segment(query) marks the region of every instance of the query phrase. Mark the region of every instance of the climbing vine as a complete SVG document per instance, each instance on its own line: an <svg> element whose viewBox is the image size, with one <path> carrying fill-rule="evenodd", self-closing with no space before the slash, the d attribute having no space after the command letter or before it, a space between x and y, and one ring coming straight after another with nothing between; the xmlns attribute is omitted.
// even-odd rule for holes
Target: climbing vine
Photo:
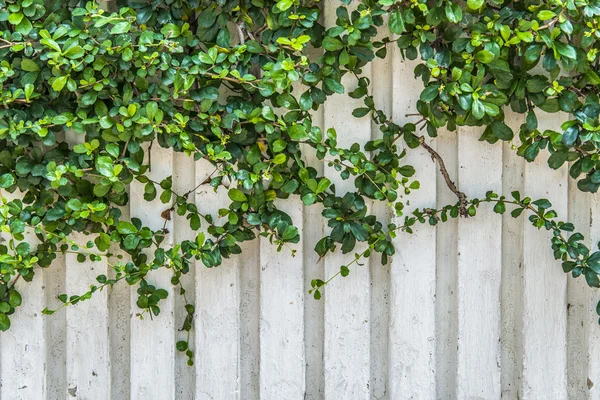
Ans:
<svg viewBox="0 0 600 400"><path fill-rule="evenodd" d="M338 275L346 276L361 259L378 253L385 264L394 253L393 238L420 223L436 224L455 217L472 218L479 207L489 204L501 215L510 206L513 218L527 212L533 226L552 231L551 248L565 271L599 288L600 252L590 250L572 224L560 221L546 198L533 200L515 191L509 196L489 192L484 198L471 199L455 185L439 154L429 145L441 127L455 132L458 126L485 126L481 141L513 141L526 161L533 161L542 152L549 152L548 165L554 170L569 162L571 175L583 192L596 192L600 186L599 60L600 36L600 0L503 1L395 0L339 1L334 24L323 26L321 1L315 0L118 0L112 2L69 0L0 0L0 189L0 227L5 239L0 245L0 331L10 328L10 318L22 301L14 282L33 280L41 268L49 268L60 253L76 253L78 262L107 260L113 273L99 276L87 293L57 296L64 306L72 305L122 281L136 286L141 314L158 315L168 292L147 282L156 269L169 269L176 292L186 296L179 279L195 266L216 267L226 258L241 252L240 244L264 235L283 252L301 240L293 220L275 204L289 198L300 198L305 205L321 204L330 231L314 248L321 258L337 250L356 255L351 263L341 266ZM419 61L413 73L424 82L414 122L400 126L375 106L363 68L375 58L385 58L395 45L404 58ZM318 128L312 116L334 93L365 101L352 115L356 118L372 118L381 131L382 138L346 147L344 132ZM404 214L411 192L419 189L418 171L403 161L406 154L421 146L431 154L458 202L438 209L423 209ZM151 146L160 146L212 164L212 175L182 193L174 190L171 176L159 182L150 178ZM139 219L124 217L120 208L129 204L128 185L133 182L144 186L144 201L161 200L165 208L157 211L166 221L175 213L186 218L196 237L170 245L165 242L167 229L152 230ZM202 186L226 190L231 201L220 210L218 220L194 203L189 195ZM343 179L353 180L354 190L343 194L308 162L305 152L310 148ZM385 202L403 222L386 225L369 212L370 201ZM538 130L540 113L563 112L564 122L558 130ZM504 122L506 109L526 116L517 133ZM183 330L190 332L195 306L187 304ZM329 281L313 280L311 292L317 300ZM175 344L193 363L193 352L186 339ZM87 234L88 243L75 243L75 232Z"/></svg>

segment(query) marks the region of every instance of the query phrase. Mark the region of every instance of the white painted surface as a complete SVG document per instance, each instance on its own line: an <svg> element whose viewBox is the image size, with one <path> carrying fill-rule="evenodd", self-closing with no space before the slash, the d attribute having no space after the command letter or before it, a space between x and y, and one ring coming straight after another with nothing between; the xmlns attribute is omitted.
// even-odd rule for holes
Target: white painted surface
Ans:
<svg viewBox="0 0 600 400"><path fill-rule="evenodd" d="M391 263L390 290L390 318L389 339L390 363L388 367L388 376L390 384L390 399L436 399L435 364L436 249L436 228L428 225L418 227L419 235L399 235L394 242L397 251ZM421 81L415 80L412 72L417 63L413 61L402 61L399 52L395 50L393 60L393 121L400 125L410 122L414 123L419 120L405 114L416 114L416 96L406 96L405 93L420 93L423 86ZM407 216L416 208L436 208L436 178L438 166L433 162L429 153L423 147L413 150L407 149L408 155L402 160L402 164L413 165L417 171L413 179L418 179L421 183L421 187L410 195L410 204L404 209ZM404 216L396 218L398 226L404 222Z"/></svg>
<svg viewBox="0 0 600 400"><path fill-rule="evenodd" d="M523 235L524 280L523 295L523 385L521 399L554 399L567 397L567 372L566 341L567 303L566 299L567 277L553 257L547 246L552 233L534 228L529 224L525 224ZM567 171L564 165L559 171L550 170L546 165L547 154L542 153L535 162L526 164L524 175L524 186L527 190L527 195L533 198L548 198L559 215L568 215L568 190ZM564 115L538 115L541 130L557 127L564 118Z"/></svg>
<svg viewBox="0 0 600 400"><path fill-rule="evenodd" d="M171 284L171 271L164 269L150 272L147 279L149 285L168 290L169 295L160 304L160 315L150 317L148 313L138 316L140 312L136 304L138 296L135 286L131 290L131 337L140 339L131 342L130 350L131 388L131 400L145 400L149 398L158 398L166 400L175 400L174 368L175 346L175 326L173 305L176 294ZM144 185L134 180L131 185L130 215L141 220L143 225L148 226L154 230L162 229L165 221L161 217L161 213L171 205L162 203L158 197L150 203L143 199ZM147 175L157 183L173 174L173 158L172 151L161 147L155 142L150 150L152 159L152 169ZM172 243L173 219L166 223L166 228L169 232L165 239L165 243ZM160 196L161 189L157 188Z"/></svg>
<svg viewBox="0 0 600 400"><path fill-rule="evenodd" d="M327 286L324 296L325 307L324 316L325 320L324 339L324 365L325 397L329 399L369 399L370 365L370 287L369 260L361 259L361 265L353 264L350 268L350 274L343 280L336 280ZM359 120L346 117L355 108L361 105L362 101L351 100L341 95L334 95L325 106L325 126L336 128L341 146L349 147L355 142L363 144L371 138L370 120L366 117ZM343 255L340 251L325 258L325 279L331 277L340 270L340 266L351 262L354 258L354 252ZM337 172L327 166L324 173L335 186L338 195L353 189L353 183L349 180L343 181ZM352 77L345 76L344 83L347 92L353 91L357 81ZM362 252L366 247L359 243L355 250ZM367 68L363 75L370 75Z"/></svg>
<svg viewBox="0 0 600 400"><path fill-rule="evenodd" d="M300 244L289 246L297 252L292 256L290 248L284 247L278 254L276 247L266 238L260 238L261 245L260 300L260 398L287 399L303 400L305 391L305 380L304 371L305 359L303 318L298 318L304 311L303 252ZM292 221L297 221L295 227L302 229L302 201L298 198L292 198L287 202L283 202L277 207L292 217Z"/></svg>
<svg viewBox="0 0 600 400"><path fill-rule="evenodd" d="M337 400L350 399L363 400L370 399L370 283L369 260L361 259L361 265L354 264L350 267L350 274L342 281L338 279L328 286L324 295L324 394L326 399ZM324 107L324 124L326 128L336 128L340 146L348 147L355 143L363 144L371 139L371 121L367 116L360 119L348 118L354 108L359 107L363 104L362 100L354 100L343 94L330 97ZM324 259L326 279L339 272L340 266L350 263L354 256L354 252L343 255L340 251ZM341 195L354 187L351 180L344 181L333 168L325 166L325 174L335 186L336 194ZM332 25L336 18L335 13L336 4L328 1L325 5L325 15L326 25ZM355 89L357 83L354 77L346 75L342 78L346 94ZM371 79L371 65L363 69L362 75ZM367 247L358 244L356 251L361 252ZM324 232L330 232L328 226Z"/></svg>
<svg viewBox="0 0 600 400"><path fill-rule="evenodd" d="M94 397L105 398L109 397L110 387L107 383L110 377L109 334L107 298L108 290L98 292L89 300L82 302L78 307L66 307L66 328L67 386L71 393L75 393L82 398L89 398ZM98 275L107 275L107 264L105 259L99 262L92 262L88 260L83 263L78 263L74 254L66 254L66 291L70 294L83 294L90 290L90 284L100 285L95 281ZM82 247L90 239L78 232L73 237L73 241ZM88 329L91 325L95 329Z"/></svg>
<svg viewBox="0 0 600 400"><path fill-rule="evenodd" d="M588 311L587 322L584 326L587 332L586 337L586 343L579 346L584 348L585 357L583 362L586 366L587 376L585 379L586 387L590 394L589 398L595 400L600 400L600 331L599 316L595 313L596 305L600 299L599 294L591 292L588 297L582 308ZM594 251L598 250L598 243L600 243L600 199L594 197L591 201L590 235L591 241L587 242L591 245L590 249Z"/></svg>
<svg viewBox="0 0 600 400"><path fill-rule="evenodd" d="M500 295L502 250L502 217L493 213L491 207L484 205L479 209L475 218L460 219L458 223L458 272L457 276L458 288L458 364L456 388L458 398L500 399ZM459 129L458 148L458 187L470 197L485 197L486 191L491 190L497 193L502 190L502 147L478 141L482 131L478 128L466 128ZM485 351L474 351L474 349L485 349Z"/></svg>
<svg viewBox="0 0 600 400"><path fill-rule="evenodd" d="M0 337L0 398L41 400L46 399L45 365L48 344L45 337L47 328L41 311L45 306L45 278L42 271L38 269L34 281L30 282L18 281L15 286L22 295L21 307L24 315L19 318L11 318L11 328ZM0 189L0 195L10 200L20 198L18 192L8 193ZM37 241L31 229L25 233L29 245L33 246ZM0 233L0 238L5 241L10 240L10 234ZM25 293L36 293L36 296L25 296Z"/></svg>
<svg viewBox="0 0 600 400"><path fill-rule="evenodd" d="M78 264L70 257L59 257L52 268L39 272L32 284L18 284L23 290L24 303L13 318L13 330L0 334L0 398L29 400L84 399L104 400L151 399L319 400L356 399L500 399L600 399L600 331L594 309L600 293L569 281L549 249L549 233L531 228L525 217L495 216L484 204L475 219L417 228L415 235L398 237L397 255L384 267L374 257L362 266L352 266L350 276L333 281L319 302L307 294L312 278L327 278L349 259L338 254L321 261L312 249L327 230L318 206L304 207L295 199L282 205L294 217L303 237L294 259L287 253L277 253L266 241L243 244L244 255L226 260L220 268L207 269L198 263L186 280L188 295L196 304L196 320L191 342L196 354L194 368L185 366L185 356L175 351L174 341L181 338L181 298L171 286L169 271L153 272L148 280L170 290L157 318L138 320L135 290L122 284L92 300L42 318L40 310L57 306L56 294L86 290L106 265ZM463 128L460 133L443 131L432 143L444 158L450 174L469 196L482 195L489 189L506 192L524 187L531 197L549 197L562 218L572 218L592 245L600 240L600 202L595 196L568 189L565 170L550 171L542 158L534 164L525 163L508 144L491 146L477 141L477 132ZM410 71L395 58L393 62L377 62L363 73L376 79L372 90L378 106L393 115L395 121L404 123L418 93ZM358 120L350 116L354 103L345 96L336 96L315 116L318 126L337 128L341 143L363 142L378 135L367 117ZM212 168L153 145L154 179L174 175L174 187L187 189L212 172ZM414 150L408 159L416 168L423 187L411 197L411 207L455 203L431 159L422 150ZM131 185L132 203L124 212L157 228L164 224L159 214L169 206L141 200L143 185ZM202 187L193 199L204 211L213 213L226 204L226 193L213 194ZM171 233L167 241L178 240L189 234L186 221L176 217L166 225ZM334 179L340 192L352 185L335 179L335 174L307 154L320 171ZM373 210L387 221L391 213L380 207ZM557 124L557 120L546 118L545 124Z"/></svg>
<svg viewBox="0 0 600 400"><path fill-rule="evenodd" d="M501 289L501 385L502 397L510 399L518 398L521 392L522 372L522 326L523 322L522 313L523 272L522 264L523 260L523 225L529 222L524 218L513 218L508 212L503 215L502 222L502 266ZM503 143L503 152L502 191L505 196L511 196L512 191L523 191L523 177L525 165L525 160L517 155L512 147L513 143ZM525 119L522 115L508 114L511 122L509 125L516 133Z"/></svg>
<svg viewBox="0 0 600 400"><path fill-rule="evenodd" d="M391 263L382 266L380 254L372 254L369 261L369 270L371 282L371 299L370 312L371 316L370 331L370 364L371 364L369 389L371 398L385 398L387 394L387 387L389 358L386 351L390 345L389 338L390 307L389 306L391 290L390 277ZM382 110L388 115L392 116L394 86L389 84L392 79L393 65L393 57L389 56L384 59L374 59L372 65L372 94L374 98L376 108ZM383 221L389 221L392 215L392 209L384 202L374 202L372 212L379 219ZM383 135L376 123L371 121L371 138L376 139L381 138ZM377 35L389 35L389 30L383 28Z"/></svg>
<svg viewBox="0 0 600 400"><path fill-rule="evenodd" d="M195 343L196 359L196 399L239 399L240 388L238 382L240 351L240 270L244 267L240 257L235 256L229 259L224 259L220 268L203 268L201 261L197 261L196 300L195 325L196 339ZM225 223L218 215L218 210L228 203L227 191L224 187L216 193L204 184L196 193L196 203L204 212L212 215L216 224L221 225ZM198 162L196 166L196 180L202 182L215 168L207 162Z"/></svg>

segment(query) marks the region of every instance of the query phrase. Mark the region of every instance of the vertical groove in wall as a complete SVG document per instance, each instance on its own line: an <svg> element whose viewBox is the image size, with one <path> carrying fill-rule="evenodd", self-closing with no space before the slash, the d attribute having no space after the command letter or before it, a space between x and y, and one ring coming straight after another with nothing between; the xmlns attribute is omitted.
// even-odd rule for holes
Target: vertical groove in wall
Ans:
<svg viewBox="0 0 600 400"><path fill-rule="evenodd" d="M391 399L435 399L435 316L436 228L427 223L423 224L417 223L412 234L399 231L394 241L396 252L391 261L390 282L389 355L389 390ZM402 59L399 49L391 44L393 75L392 83L393 97L392 115L394 123L401 125L418 122L409 115L416 113L418 96L423 86L422 81L414 79L414 69L421 62ZM405 203L404 215L395 217L394 222L398 225L403 224L406 216L411 216L414 209L435 207L437 168L428 152L421 146L414 149L406 149L407 155L400 161L400 165L413 165L416 171L415 175L409 179L420 181L420 188L414 191L407 197L400 188L399 199ZM415 134L422 135L424 131L417 131ZM434 149L437 145L432 141L431 145Z"/></svg>
<svg viewBox="0 0 600 400"><path fill-rule="evenodd" d="M93 397L100 400L110 398L110 385L105 385L110 378L109 337L107 291L103 290L95 292L91 299L66 308L66 368L67 390L69 394L84 398ZM87 292L91 285L99 285L95 278L100 275L106 275L108 266L106 258L93 262L87 256L84 261L79 263L77 254L67 253L65 257L66 263L65 280L66 292L70 295L81 295ZM74 232L70 238L81 250L85 250L87 242L93 240L95 236ZM65 134L65 138L70 146L85 142L85 136L71 131ZM93 325L95 329L88 329Z"/></svg>
<svg viewBox="0 0 600 400"><path fill-rule="evenodd" d="M371 344L370 353L371 359L370 393L371 399L389 399L388 381L389 327L390 287L390 268L392 257L389 257L387 264L382 265L380 253L373 253L370 258L369 262L371 282L371 294L370 307L371 319L370 328ZM372 63L372 77L371 81L372 93L376 109L383 110L390 118L392 114L393 102L392 67L392 47L395 43L388 45L390 55L383 59L375 58ZM385 230L387 226L391 221L392 213L386 201L372 201L370 204L372 212L383 225ZM373 140L383 137L380 127L375 122L371 121L371 135ZM379 29L378 37L386 37L390 35L389 29L385 28L388 20L384 19L384 27Z"/></svg>
<svg viewBox="0 0 600 400"><path fill-rule="evenodd" d="M131 323L133 311L131 307L131 287L125 282L120 282L108 289L109 325L109 351L111 372L110 385L110 393L111 399L130 399L130 394L131 365L130 361ZM121 260L115 257L109 261L115 263L119 262L124 264L129 261L128 255L115 244L112 244L111 251L115 254L124 256ZM130 220L130 211L129 204L121 208L122 214L121 219L125 221ZM116 273L112 268L109 268L108 277L114 280ZM127 190L129 195L130 190L128 186Z"/></svg>
<svg viewBox="0 0 600 400"><path fill-rule="evenodd" d="M172 272L165 267L149 272L146 279L149 285L167 290L168 297L160 301L160 315L151 317L137 306L138 292L138 285L131 286L131 306L134 316L131 321L131 400L144 400L150 398L158 398L166 400L174 400L175 395L174 378L175 337L173 300L175 295L171 282ZM173 220L165 221L161 215L172 203L163 204L159 197L150 202L144 200L144 184L134 180L131 184L130 215L141 220L142 225L156 231L165 227L167 231L162 248L170 248L173 244ZM148 174L149 179L158 182L173 175L173 151L160 146L155 140L149 148L144 147L147 157L151 157L151 169ZM153 258L154 246L146 250L150 262ZM162 193L161 189L157 188L158 194Z"/></svg>
<svg viewBox="0 0 600 400"><path fill-rule="evenodd" d="M350 269L350 274L344 278L339 277L326 286L324 296L325 306L324 352L325 400L345 399L366 400L370 398L370 325L371 321L370 310L370 277L368 260L361 260L361 265L353 264ZM345 94L330 96L324 107L326 128L336 128L340 147L349 147L354 143L363 144L371 138L370 120L366 117L359 119L351 117L352 110L363 105L363 101L350 98L347 94L355 89L358 84L353 76L346 74L341 81L345 89ZM325 256L325 277L330 277L339 272L341 266L352 262L354 252L345 255L339 252ZM332 168L326 166L325 175L334 183L337 196L344 196L346 192L355 191L351 180L342 180L339 173ZM324 2L326 26L332 26L336 18L337 2ZM367 65L362 72L363 77L371 78L371 66ZM365 244L359 243L354 251L361 252L365 249Z"/></svg>
<svg viewBox="0 0 600 400"><path fill-rule="evenodd" d="M181 293L181 289L178 285L173 288L174 316L174 332L175 340L187 340L188 334L182 328L187 312L185 308L186 300L191 304L195 304L195 262L191 260L190 271L180 277L181 286L185 291L185 298ZM194 400L195 388L195 367L187 364L188 358L184 353L177 351L175 355L174 366L175 396L176 400ZM189 156L184 153L174 153L173 160L173 191L181 195L193 189L198 184L195 175L195 164L193 156ZM175 244L186 240L194 241L195 236L185 215L181 216L175 210L170 213L173 220L173 236ZM188 198L189 203L194 203L195 193L191 192ZM193 342L194 329L189 334L189 340ZM190 347L195 350L191 342Z"/></svg>
<svg viewBox="0 0 600 400"><path fill-rule="evenodd" d="M224 260L220 266L207 269L200 260L196 261L196 302L195 325L196 373L196 398L233 399L240 399L240 294L241 288L240 279L245 253L240 257L236 255ZM196 204L200 213L212 215L215 226L222 226L226 220L218 215L218 210L229 204L227 188L221 186L216 194L213 188L207 185L201 185L196 192ZM201 182L212 173L215 167L205 160L196 162L196 181ZM213 236L207 233L206 239L216 240ZM202 228L206 232L207 226L203 222Z"/></svg>
<svg viewBox="0 0 600 400"><path fill-rule="evenodd" d="M84 398L94 397L95 399L102 400L110 398L110 385L106 384L110 379L107 290L95 292L91 299L66 308L66 347L67 391L71 394ZM93 262L88 259L84 262L79 262L75 254L70 253L65 255L66 265L66 292L70 295L81 295L89 290L90 285L97 284L96 277L107 273L107 263L105 258L97 262ZM90 238L81 233L73 233L70 238L83 249Z"/></svg>
<svg viewBox="0 0 600 400"><path fill-rule="evenodd" d="M304 206L303 219L304 228L302 239L304 263L304 331L306 366L306 400L321 400L324 395L324 370L323 366L324 326L324 299L316 300L308 293L311 288L311 280L316 279L324 279L324 262L314 250L317 243L324 235L324 221L322 215L323 207L319 204ZM314 149L306 145L301 145L306 164L311 165L316 169L318 176L323 176L324 170L323 162L317 159ZM324 133L327 128L324 124L323 108L313 113L313 125L319 127Z"/></svg>
<svg viewBox="0 0 600 400"><path fill-rule="evenodd" d="M513 399L520 398L520 394L522 378L523 310L522 298L523 292L523 242L522 235L524 222L526 217L513 218L509 213L515 208L509 205L506 212L502 218L502 266L501 289L501 353L502 357L501 368L501 389L503 398ZM515 143L502 143L503 149L503 170L502 193L507 199L512 199L511 192L516 191L523 193L524 158L516 154ZM521 123L525 121L522 115L511 113L506 113L511 122L509 125L517 135Z"/></svg>
<svg viewBox="0 0 600 400"><path fill-rule="evenodd" d="M259 394L260 364L260 262L261 258L259 240L255 240L241 245L244 261L241 265L240 326L241 338L240 351L240 400L259 400Z"/></svg>
<svg viewBox="0 0 600 400"><path fill-rule="evenodd" d="M304 307L303 303L304 295L303 259L302 248L296 245L283 246L279 252L277 246L266 237L260 237L260 244L260 361L260 399L303 399L305 395L304 319L303 315ZM300 198L296 197L280 202L276 202L276 207L289 216L301 235L303 230L302 223L303 206ZM291 249L297 251L294 256Z"/></svg>
<svg viewBox="0 0 600 400"><path fill-rule="evenodd" d="M457 231L458 224L456 219L449 219L448 221L437 225L436 244L436 301L435 305L436 379L436 395L438 399L448 400L455 398L456 376L455 372L457 361ZM453 180L457 183L458 173L458 133L442 129L435 140L437 152L443 157L448 172ZM456 195L449 190L442 175L437 172L437 208L456 203Z"/></svg>
<svg viewBox="0 0 600 400"><path fill-rule="evenodd" d="M597 323L590 310L590 299L592 290L587 285L583 275L575 279L570 276L567 280L567 369L568 399L575 399L586 398L589 393L588 383L589 351L589 340L590 324ZM575 180L569 178L568 183L569 192L568 205L568 216L558 216L563 220L567 220L575 225L577 229L585 238L586 243L593 252L594 243L591 242L589 225L591 214L591 200L592 194L579 191Z"/></svg>
<svg viewBox="0 0 600 400"><path fill-rule="evenodd" d="M492 211L493 206L484 203L477 211L477 216L473 218L461 218L458 222L458 280L458 354L456 390L457 398L475 398L483 396L490 399L500 398L501 392L500 364L501 360L500 342L501 316L501 287L502 251L501 247L502 233L502 218ZM461 127L459 131L458 148L458 186L470 198L484 198L487 191L502 192L502 147L478 141L483 129L474 127ZM473 351L486 348L485 352Z"/></svg>
<svg viewBox="0 0 600 400"><path fill-rule="evenodd" d="M47 361L46 355L45 322L41 311L45 306L45 286L43 270L39 267L34 270L35 274L33 281L27 283L22 279L12 278L15 283L15 287L22 297L22 303L10 317L11 326L8 331L0 333L0 399L4 398L11 399L17 396L33 400L43 400L45 396L45 365ZM24 234L25 240L33 250L39 242L32 229L28 228ZM22 200L23 194L18 190L12 193L0 189L0 197L5 198L9 201L16 200ZM9 248L9 254L12 253L10 246L11 234L4 232L0 232L0 244ZM37 295L29 295L33 292ZM15 246L19 244L17 240Z"/></svg>
<svg viewBox="0 0 600 400"><path fill-rule="evenodd" d="M44 316L46 327L46 380L47 388L46 395L47 400L63 399L67 395L66 372L66 310L63 308L50 316ZM66 267L64 255L58 255L55 260L49 268L43 270L46 299L46 306L50 309L55 309L59 307L61 303L57 299L58 294L65 293L65 273Z"/></svg>
<svg viewBox="0 0 600 400"><path fill-rule="evenodd" d="M590 322L587 324L588 332L587 343L583 346L587 347L588 358L587 363L587 369L586 386L589 391L588 398L591 400L600 400L600 323L598 314L596 312L596 306L600 298L600 293L596 290L590 290L590 294L586 300L588 317ZM600 238L600 200L597 194L590 199L591 207L589 225L591 244L590 251L594 252L599 250Z"/></svg>
<svg viewBox="0 0 600 400"><path fill-rule="evenodd" d="M543 229L539 230L526 221L523 234L524 282L523 302L524 308L523 337L523 399L555 398L560 399L567 398L567 378L566 335L567 303L566 296L567 278L560 265L554 258L550 250L551 233ZM566 216L568 211L567 175L566 166L556 171L549 169L547 163L548 152L542 151L534 162L525 165L524 187L527 191L526 195L533 199L548 198L559 216ZM539 130L557 129L565 118L564 114L554 114L538 113Z"/></svg>

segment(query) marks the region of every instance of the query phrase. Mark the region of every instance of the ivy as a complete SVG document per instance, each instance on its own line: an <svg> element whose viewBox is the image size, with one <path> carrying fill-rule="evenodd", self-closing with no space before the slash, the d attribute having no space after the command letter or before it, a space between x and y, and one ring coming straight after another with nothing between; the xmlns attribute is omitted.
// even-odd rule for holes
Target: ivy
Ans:
<svg viewBox="0 0 600 400"><path fill-rule="evenodd" d="M561 222L547 199L533 200L516 192L508 197L490 192L482 199L471 199L454 184L439 154L429 145L441 127L454 132L459 126L481 126L486 142L516 141L518 154L531 162L543 152L549 153L548 165L556 170L567 162L580 190L594 193L600 188L599 47L600 2L595 0L537 1L468 0L466 4L443 0L368 0L339 2L334 25L322 26L322 4L316 0L246 0L116 1L0 0L0 190L18 195L0 198L0 228L7 240L0 243L0 330L10 329L10 318L23 301L14 284L20 279L30 282L41 268L50 267L59 253L74 253L79 262L105 260L112 270L110 276L101 275L85 294L57 296L64 306L73 305L121 282L137 286L139 315L157 316L167 291L149 284L153 271L165 268L172 272L172 284L186 302L182 330L188 334L175 344L194 363L189 341L194 311L179 280L197 261L210 269L242 251L240 244L262 235L280 250L291 251L300 238L295 222L276 205L290 198L298 198L307 206L320 203L330 232L318 241L315 250L322 258L339 249L356 256L335 275L347 276L364 259L377 253L385 264L394 254L393 238L400 233L412 233L418 223L438 224L452 218L475 216L479 207L489 203L497 214L527 215L532 226L552 232L551 249L565 272L584 277L589 286L600 287L600 252L589 249L571 223ZM417 105L417 121L399 126L375 106L363 68L374 59L386 57L390 46L397 46L405 59L420 59L413 73L425 84ZM312 116L334 93L363 101L351 114L356 118L371 118L383 135L364 144L340 145L336 130L316 127ZM449 188L457 195L457 203L435 210L404 211L412 192L419 189L418 170L404 161L406 154L419 146L430 152ZM135 218L124 218L120 209L131 201L126 187L134 181L143 186L144 201L161 200L164 223L175 213L187 220L195 236L171 245L165 243L166 229L152 229ZM174 190L171 176L158 182L150 178L152 146L159 146L211 164L215 168L208 178L181 192ZM201 186L226 190L229 200L219 211L219 222L188 197ZM354 189L344 194L305 160L308 148L342 178L354 181ZM404 220L403 224L385 224L370 213L370 201L382 201ZM540 130L537 121L545 113L564 112L564 123L556 130ZM514 132L506 123L505 110L523 114L525 122ZM331 279L313 281L311 292L317 300ZM87 244L72 241L75 231L89 235ZM357 88L349 92L344 83L351 81ZM35 245L25 239L35 234Z"/></svg>

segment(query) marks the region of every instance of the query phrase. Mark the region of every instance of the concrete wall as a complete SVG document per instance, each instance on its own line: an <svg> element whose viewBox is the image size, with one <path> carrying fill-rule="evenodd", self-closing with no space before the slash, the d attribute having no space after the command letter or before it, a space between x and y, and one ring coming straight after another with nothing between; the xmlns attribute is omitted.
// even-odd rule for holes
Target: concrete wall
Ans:
<svg viewBox="0 0 600 400"><path fill-rule="evenodd" d="M24 305L19 309L10 331L0 334L0 396L1 400L216 399L264 400L431 399L600 399L600 329L594 309L599 293L566 276L551 255L549 233L532 228L524 217L499 216L483 208L478 217L418 228L416 235L401 235L397 240L398 252L386 267L375 258L327 287L323 300L317 301L307 294L311 279L328 277L348 258L337 254L320 261L312 249L325 230L319 207L304 207L298 198L280 205L295 219L303 238L293 258L286 252L278 253L264 238L245 246L243 255L227 261L219 268L207 269L200 264L183 281L196 305L196 320L190 343L196 352L195 367L187 367L185 356L175 351L174 342L185 336L180 330L183 300L171 289L169 271L154 272L149 280L169 289L171 295L161 305L162 313L153 320L136 318L135 289L122 285L95 295L94 299L44 318L39 311L57 305L56 295L65 292L72 294L85 292L96 276L109 270L105 263L78 264L72 254L59 259L50 269L38 272L33 284L18 283L24 294ZM480 196L490 189L506 193L520 189L532 197L549 197L562 217L571 219L593 244L600 240L600 203L594 195L579 193L565 170L551 171L542 157L532 165L517 157L511 144L490 145L478 141L479 129L461 128L459 132L442 132L432 145L444 158L451 174L468 196ZM413 79L412 67L390 46L391 55L366 69L378 107L388 111L399 124L411 120L404 115L414 111L421 84ZM364 142L379 134L367 117L358 120L350 116L355 102L347 96L336 96L315 116L323 127L335 127L341 140ZM408 155L423 186L410 199L411 207L438 206L456 202L428 154L417 148ZM152 174L156 180L173 174L175 189L192 187L212 171L209 167L154 145ZM160 202L145 203L142 185L132 185L129 213L155 228L162 226ZM215 212L226 202L226 193L212 194L203 189L194 194L199 207ZM177 217L167 224L172 242L189 235L187 222ZM351 188L320 163L312 161L340 187ZM546 127L559 127L560 116L541 118ZM377 205L374 212L387 221L392 217L385 206ZM326 19L332 17L335 4L327 4ZM511 124L517 128L523 118L515 115Z"/></svg>

